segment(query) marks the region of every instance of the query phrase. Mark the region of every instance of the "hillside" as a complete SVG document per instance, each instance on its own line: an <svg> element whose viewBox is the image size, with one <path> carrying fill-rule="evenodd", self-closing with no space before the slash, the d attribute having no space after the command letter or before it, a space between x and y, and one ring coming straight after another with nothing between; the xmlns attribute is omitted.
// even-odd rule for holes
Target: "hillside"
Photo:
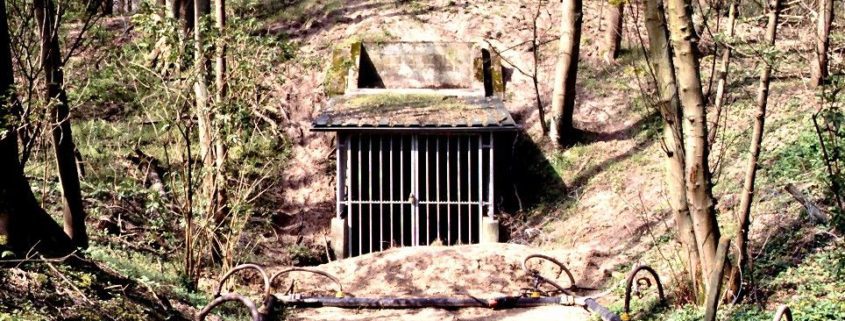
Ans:
<svg viewBox="0 0 845 321"><path fill-rule="evenodd" d="M698 320L703 314L674 282L683 268L664 179L662 121L653 101L654 87L645 63L646 34L639 1L626 5L621 54L616 62L605 62L598 53L606 26L601 17L610 5L603 1L585 1L574 125L578 130L568 147L559 152L543 135L536 106L533 72L536 65L541 103L550 109L561 16L558 2L455 0L409 1L319 0L262 1L231 1L230 10L241 25L235 50L253 62L234 66L246 89L262 107L245 122L259 123L232 152L238 163L228 170L243 183L230 189L262 189L244 200L243 233L235 236L237 263L253 262L278 270L288 266L314 266L338 274L354 295L450 294L455 285L422 272L475 275L473 294L513 294L528 283L515 267L520 255L536 252L555 256L572 268L580 287L617 289L603 301L615 311L622 310L621 283L630 267L646 263L660 272L672 301L668 307L655 307L652 294L635 300L636 320ZM448 247L396 249L363 257L330 262L327 247L330 220L335 214L335 136L310 130L312 121L327 101L323 84L334 51L358 41L465 41L487 43L501 55L507 72L505 107L525 130L503 147L511 149L514 186L498 211L511 244L480 246L458 260L441 257ZM134 164L131 156L147 155L175 174L188 156L167 150L183 141L158 125L184 116L155 85L159 84L145 60L159 36L155 10L141 5L135 13L102 18L83 51L67 66L75 138L87 172L82 181L92 243L83 264L65 265L32 257L6 264L0 272L0 320L186 320L207 303L220 270L204 271L195 290L181 273L182 221L146 182L150 168ZM812 50L813 19L799 5L791 5L779 32L762 154L752 212L750 248L756 266L754 303L723 306L720 320L768 320L778 304L790 304L799 320L845 319L845 240L828 225L816 223L784 187L791 184L822 207L831 208L812 117L821 104L808 82L807 56ZM736 234L735 212L742 192L760 64L755 50L766 25L757 4L744 4L734 43L738 44L729 75L726 113L710 157L722 235ZM429 309L404 314L393 311L293 311L290 319L405 320L480 319L522 320L567 313L587 321L584 311L542 309L500 314L482 311L455 313ZM32 155L25 171L44 208L60 220L61 197L49 150L41 150ZM845 61L845 17L835 16L830 67L841 76ZM712 66L719 55L708 47L716 37L710 31L701 33L703 83L710 83ZM424 278L425 288L404 289L395 284L381 292L386 276ZM504 261L473 269L455 264L498 258ZM246 320L238 309L226 308L223 320ZM395 266L395 257L413 257L406 268ZM540 50L535 64L532 40L536 32ZM238 284L253 284L256 277L247 277ZM253 286L237 289L257 293Z"/></svg>

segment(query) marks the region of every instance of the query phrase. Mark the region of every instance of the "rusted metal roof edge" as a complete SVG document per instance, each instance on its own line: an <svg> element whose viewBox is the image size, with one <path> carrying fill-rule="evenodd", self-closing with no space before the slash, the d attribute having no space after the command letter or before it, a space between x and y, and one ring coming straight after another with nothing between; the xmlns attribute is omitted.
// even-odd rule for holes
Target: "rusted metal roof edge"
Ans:
<svg viewBox="0 0 845 321"><path fill-rule="evenodd" d="M478 126L474 127L462 126L407 126L403 127L395 126L312 126L309 131L320 132L365 131L392 132L478 132L510 132L522 130L522 126L518 125L503 125L501 126Z"/></svg>

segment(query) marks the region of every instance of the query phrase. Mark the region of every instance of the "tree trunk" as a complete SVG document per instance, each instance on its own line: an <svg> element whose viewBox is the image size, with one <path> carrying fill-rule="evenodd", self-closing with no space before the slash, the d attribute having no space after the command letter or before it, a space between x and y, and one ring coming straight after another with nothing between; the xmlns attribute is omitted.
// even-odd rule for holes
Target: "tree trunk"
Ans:
<svg viewBox="0 0 845 321"><path fill-rule="evenodd" d="M195 24L195 16L194 11L195 5L193 0L174 0L178 2L179 8L178 12L179 16L179 20L181 20L182 33L184 38L187 39L191 32L194 28ZM204 7L208 7L207 5ZM202 1L204 0L197 0Z"/></svg>
<svg viewBox="0 0 845 321"><path fill-rule="evenodd" d="M215 23L219 36L224 39L223 41L217 41L217 54L215 64L216 106L221 109L226 105L227 91L227 63L226 56L227 46L224 38L226 25L225 0L215 0ZM212 192L213 196L215 215L214 219L217 226L221 225L227 215L227 196L223 187L225 183L225 178L224 173L227 154L226 146L220 131L220 126L216 126L215 153L215 160L214 173L215 187ZM215 251L225 265L232 263L228 254L221 249L229 249L225 244L219 244L215 243ZM225 271L232 266L224 266ZM225 243L222 237L220 243Z"/></svg>
<svg viewBox="0 0 845 321"><path fill-rule="evenodd" d="M819 5L817 27L817 39L816 58L813 63L811 83L814 87L823 85L826 81L828 77L828 55L830 40L830 32L834 14L834 0L819 0Z"/></svg>
<svg viewBox="0 0 845 321"><path fill-rule="evenodd" d="M708 164L709 147L707 140L706 105L700 80L699 59L696 46L697 38L692 24L689 0L667 0L667 12L676 76L684 118L683 122L684 138L686 192L700 257L702 261L702 275L706 280L711 273L715 264L716 249L720 234L714 210L715 202L712 193L711 175Z"/></svg>
<svg viewBox="0 0 845 321"><path fill-rule="evenodd" d="M576 82L579 57L582 20L582 0L564 0L562 5L561 36L558 61L556 68L551 119L550 137L556 147L560 148L563 144L563 136L571 134L573 127L573 117L576 93Z"/></svg>
<svg viewBox="0 0 845 321"><path fill-rule="evenodd" d="M724 237L719 241L715 257L715 261L713 267L713 274L707 277L708 288L705 305L705 314L704 321L716 321L716 314L718 306L724 270L727 259L727 254L730 243L730 238Z"/></svg>
<svg viewBox="0 0 845 321"><path fill-rule="evenodd" d="M756 174L763 136L772 66L770 62L763 58L764 65L761 72L756 104L757 109L755 114L752 141L750 147L750 156L746 170L746 174L740 203L736 238L738 254L738 262L733 271L730 292L739 296L741 285L739 275L750 276L751 261L748 252L748 232L750 224L750 218L751 204L753 200ZM765 40L767 46L774 47L777 33L777 26L779 18L780 6L779 0L770 0L768 4L768 22ZM746 273L739 274L741 270Z"/></svg>
<svg viewBox="0 0 845 321"><path fill-rule="evenodd" d="M14 95L14 79L11 55L9 32L5 0L0 0L0 172L3 179L0 179L0 247L8 248L21 256L33 249L47 256L62 256L71 253L74 249L73 243L54 220L41 208L30 187L20 167L16 132L14 128L12 111L16 101Z"/></svg>
<svg viewBox="0 0 845 321"><path fill-rule="evenodd" d="M602 49L604 60L609 63L615 61L618 56L620 48L622 36L622 27L624 12L624 1L620 1L618 4L612 5L606 13L605 18L608 24L607 28L605 31L604 48Z"/></svg>
<svg viewBox="0 0 845 321"><path fill-rule="evenodd" d="M59 42L58 27L61 23L55 13L55 8L52 0L36 0L33 6L40 31L41 45L41 64L45 74L46 92L45 98L50 101L52 118L52 137L63 200L64 230L76 246L82 248L87 248L88 242L85 224L85 215L80 187L79 175L75 157L75 146L73 140L69 115L69 108L63 82L63 69Z"/></svg>
<svg viewBox="0 0 845 321"><path fill-rule="evenodd" d="M112 15L113 13L114 4L114 0L104 0L103 3L103 14L106 15Z"/></svg>
<svg viewBox="0 0 845 321"><path fill-rule="evenodd" d="M708 137L708 142L711 146L715 141L723 108L726 83L732 51L732 46L729 44L724 46L721 58L720 70L718 72L718 78L716 95L714 101L714 107L715 115L713 125L709 128ZM735 25L738 14L738 4L739 0L731 0L727 25L727 34L729 38L733 38L735 31Z"/></svg>
<svg viewBox="0 0 845 321"><path fill-rule="evenodd" d="M663 137L666 156L665 162L666 170L665 180L669 191L669 199L676 225L679 241L685 250L685 255L691 286L695 291L699 286L699 270L700 261L686 194L686 184L684 178L684 149L682 131L682 112L680 102L678 98L674 70L666 25L664 9L661 0L646 0L645 5L645 21L650 45L649 52L657 86L660 97L659 109L664 120Z"/></svg>

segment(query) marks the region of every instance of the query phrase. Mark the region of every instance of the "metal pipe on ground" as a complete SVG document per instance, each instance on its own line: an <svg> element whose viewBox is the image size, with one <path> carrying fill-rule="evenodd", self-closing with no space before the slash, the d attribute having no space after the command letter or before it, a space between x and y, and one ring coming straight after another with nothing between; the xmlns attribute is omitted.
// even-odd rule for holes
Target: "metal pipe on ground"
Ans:
<svg viewBox="0 0 845 321"><path fill-rule="evenodd" d="M362 309L393 309L434 308L453 309L474 307L496 309L523 308L552 305L581 306L592 312L599 314L603 321L621 321L620 317L601 305L594 298L588 298L569 296L541 297L537 298L518 296L499 297L490 299L470 298L433 297L425 298L410 298L382 297L378 298L366 297L348 297L344 298L324 297L277 296L275 300L284 306L307 308L332 307Z"/></svg>

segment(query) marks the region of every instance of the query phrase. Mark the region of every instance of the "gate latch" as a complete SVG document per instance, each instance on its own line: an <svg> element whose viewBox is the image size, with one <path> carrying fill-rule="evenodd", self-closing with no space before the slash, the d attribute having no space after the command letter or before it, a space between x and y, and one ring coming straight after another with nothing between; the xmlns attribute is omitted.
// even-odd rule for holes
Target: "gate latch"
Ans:
<svg viewBox="0 0 845 321"><path fill-rule="evenodd" d="M417 200L414 194L412 193L411 193L408 198L408 202L413 205L415 205L417 204Z"/></svg>

